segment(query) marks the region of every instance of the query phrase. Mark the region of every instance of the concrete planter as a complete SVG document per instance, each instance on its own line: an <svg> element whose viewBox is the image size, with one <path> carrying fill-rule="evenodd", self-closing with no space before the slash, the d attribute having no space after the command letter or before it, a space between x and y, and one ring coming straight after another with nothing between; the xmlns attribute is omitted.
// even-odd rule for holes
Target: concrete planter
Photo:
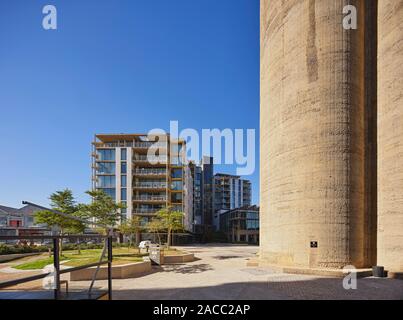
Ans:
<svg viewBox="0 0 403 320"><path fill-rule="evenodd" d="M123 279L135 277L146 273L151 271L151 262L149 261L130 263L122 265L112 266L112 279ZM74 271L70 273L70 281L80 281L91 280L97 267L92 267L90 268ZM108 269L106 265L100 267L96 279L99 280L106 280L108 275Z"/></svg>
<svg viewBox="0 0 403 320"><path fill-rule="evenodd" d="M178 255L163 255L161 256L162 264L170 264L183 263L190 262L194 261L194 254L192 253L184 253L186 254Z"/></svg>
<svg viewBox="0 0 403 320"><path fill-rule="evenodd" d="M0 263L5 262L11 261L17 259L30 256L39 255L45 252L36 252L34 253L28 253L14 254L0 255Z"/></svg>

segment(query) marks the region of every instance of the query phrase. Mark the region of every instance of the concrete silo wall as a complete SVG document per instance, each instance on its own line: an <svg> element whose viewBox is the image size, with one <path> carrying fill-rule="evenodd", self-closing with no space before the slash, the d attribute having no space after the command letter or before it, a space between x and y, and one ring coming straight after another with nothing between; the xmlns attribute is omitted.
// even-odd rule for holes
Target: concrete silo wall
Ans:
<svg viewBox="0 0 403 320"><path fill-rule="evenodd" d="M365 117L366 93L365 88L364 1L320 0L261 0L261 98L260 117L261 142L260 255L261 259L276 265L303 267L338 268L348 265L363 267L370 265L368 250L368 231L365 212L366 200L364 195L366 190L365 171L365 144L366 138ZM356 5L359 13L357 30L343 30L343 7L348 4ZM317 248L311 248L311 242L317 243Z"/></svg>
<svg viewBox="0 0 403 320"><path fill-rule="evenodd" d="M378 264L383 265L389 270L403 272L403 0L380 0L379 4L378 23Z"/></svg>

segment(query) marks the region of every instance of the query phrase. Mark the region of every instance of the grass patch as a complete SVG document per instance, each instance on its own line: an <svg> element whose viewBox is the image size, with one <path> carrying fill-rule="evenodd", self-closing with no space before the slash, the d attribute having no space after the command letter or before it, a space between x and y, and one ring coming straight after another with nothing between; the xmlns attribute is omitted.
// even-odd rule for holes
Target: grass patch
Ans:
<svg viewBox="0 0 403 320"><path fill-rule="evenodd" d="M20 270L33 270L42 269L46 266L50 264L53 264L53 257L49 258L43 259L40 259L28 262L14 266L13 268ZM60 259L63 260L63 258Z"/></svg>
<svg viewBox="0 0 403 320"><path fill-rule="evenodd" d="M99 261L102 251L102 249L85 249L79 254L77 250L63 251L63 255L61 256L60 261L66 261L63 265L74 267L92 263L100 262ZM143 261L142 257L149 255L145 253L139 254L137 249L117 248L113 248L113 265L124 264ZM43 256L36 259L12 267L19 270L34 270L43 269L46 265L53 264L53 257L48 257L43 259ZM106 260L106 257L103 258Z"/></svg>

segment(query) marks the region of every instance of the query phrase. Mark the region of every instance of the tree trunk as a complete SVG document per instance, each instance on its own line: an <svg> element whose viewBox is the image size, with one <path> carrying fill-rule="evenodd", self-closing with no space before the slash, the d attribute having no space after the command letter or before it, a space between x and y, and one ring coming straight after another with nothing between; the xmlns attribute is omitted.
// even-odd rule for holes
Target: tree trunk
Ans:
<svg viewBox="0 0 403 320"><path fill-rule="evenodd" d="M168 228L167 233L167 246L168 250L171 244L171 230L172 229Z"/></svg>
<svg viewBox="0 0 403 320"><path fill-rule="evenodd" d="M63 253L63 238L61 237L59 241L59 257L61 257ZM62 237L64 234L62 228L60 234Z"/></svg>

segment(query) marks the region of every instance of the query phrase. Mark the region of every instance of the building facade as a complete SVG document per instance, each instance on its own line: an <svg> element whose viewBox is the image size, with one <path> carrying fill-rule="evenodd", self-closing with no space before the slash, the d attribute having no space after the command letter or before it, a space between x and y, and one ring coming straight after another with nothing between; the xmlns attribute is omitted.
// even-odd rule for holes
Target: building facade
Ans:
<svg viewBox="0 0 403 320"><path fill-rule="evenodd" d="M191 186L190 174L185 167L186 145L184 141L171 141L169 135L165 134L152 136L145 134L96 134L93 142L92 165L93 189L103 190L115 200L126 205L126 209L122 209L122 219L140 215L144 224L154 217L157 211L166 206L171 206L175 209L185 213L184 226L189 227L189 219L193 214L189 199L192 193L185 189Z"/></svg>
<svg viewBox="0 0 403 320"><path fill-rule="evenodd" d="M216 230L220 230L220 213L237 208L251 205L251 184L249 180L242 179L238 176L218 173L213 176L213 225Z"/></svg>
<svg viewBox="0 0 403 320"><path fill-rule="evenodd" d="M28 205L18 209L0 205L0 235L5 236L22 236L39 235L43 235L49 231L45 225L41 224L36 224L34 218L35 212L39 211L38 208Z"/></svg>
<svg viewBox="0 0 403 320"><path fill-rule="evenodd" d="M203 219L202 218L202 171L201 167L197 165L193 160L189 164L189 168L192 179L193 185L193 198L192 196L193 204L193 218L194 228L193 232L200 233L202 232L201 227Z"/></svg>
<svg viewBox="0 0 403 320"><path fill-rule="evenodd" d="M202 181L201 179L202 187L202 219L203 233L207 232L212 229L213 215L213 198L212 200L213 192L213 182L214 166L213 157L203 156L201 163L201 173Z"/></svg>
<svg viewBox="0 0 403 320"><path fill-rule="evenodd" d="M240 242L254 244L259 244L259 207L255 206L246 205L241 207L223 212L219 215L220 223L220 231L225 233L229 242Z"/></svg>

